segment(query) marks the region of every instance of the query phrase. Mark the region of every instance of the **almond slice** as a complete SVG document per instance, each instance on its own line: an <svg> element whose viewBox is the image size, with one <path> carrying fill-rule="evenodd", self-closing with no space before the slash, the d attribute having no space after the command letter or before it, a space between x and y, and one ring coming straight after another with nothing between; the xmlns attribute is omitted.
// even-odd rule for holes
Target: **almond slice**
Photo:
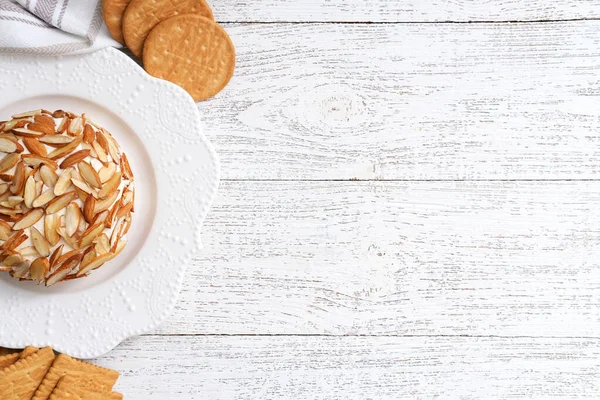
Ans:
<svg viewBox="0 0 600 400"><path fill-rule="evenodd" d="M64 208L74 199L76 195L75 191L71 191L63 194L55 198L49 202L46 208L46 214L52 214L58 212Z"/></svg>
<svg viewBox="0 0 600 400"><path fill-rule="evenodd" d="M84 232L87 229L88 225L88 224L83 216L81 216L79 220L79 223L77 231L80 233ZM92 196L87 196L90 197Z"/></svg>
<svg viewBox="0 0 600 400"><path fill-rule="evenodd" d="M84 253L81 263L80 269L83 268L88 265L95 260L96 256L97 258L96 252L94 246L90 246Z"/></svg>
<svg viewBox="0 0 600 400"><path fill-rule="evenodd" d="M76 203L72 202L67 207L65 215L66 217L66 231L68 235L72 237L77 231L82 217L79 207Z"/></svg>
<svg viewBox="0 0 600 400"><path fill-rule="evenodd" d="M3 195L8 192L9 188L9 185L6 183L1 183L0 186L0 195Z"/></svg>
<svg viewBox="0 0 600 400"><path fill-rule="evenodd" d="M24 260L23 259L20 253L16 253L10 255L4 259L2 263L6 266L13 266L22 262Z"/></svg>
<svg viewBox="0 0 600 400"><path fill-rule="evenodd" d="M17 152L18 147L16 142L10 139L3 137L1 138L0 139L0 150L1 152L12 153Z"/></svg>
<svg viewBox="0 0 600 400"><path fill-rule="evenodd" d="M82 276L95 269L99 268L100 266L116 257L120 252L118 253L107 253L96 257L92 260L85 266L82 264L78 273L77 274L78 277ZM124 246L121 249L122 252L122 249ZM119 249L119 247L116 248Z"/></svg>
<svg viewBox="0 0 600 400"><path fill-rule="evenodd" d="M77 117L73 119L72 119L67 130L67 133L73 136L77 136L81 134L83 129L83 120L81 117Z"/></svg>
<svg viewBox="0 0 600 400"><path fill-rule="evenodd" d="M30 123L26 126L28 130L37 132L42 133L46 135L53 135L55 134L55 130L53 125L51 126L34 122L35 123Z"/></svg>
<svg viewBox="0 0 600 400"><path fill-rule="evenodd" d="M121 172L117 172L113 174L113 175L104 185L100 191L98 192L98 196L103 199L107 197L115 191L117 190L121 182Z"/></svg>
<svg viewBox="0 0 600 400"><path fill-rule="evenodd" d="M75 237L71 237L67 232L65 227L63 226L62 226L57 229L58 233L67 244L72 248L79 251L80 247L78 241Z"/></svg>
<svg viewBox="0 0 600 400"><path fill-rule="evenodd" d="M98 131L96 134L96 140L101 147L102 147L106 154L110 153L109 152L109 145L107 140L106 137L107 132L105 131Z"/></svg>
<svg viewBox="0 0 600 400"><path fill-rule="evenodd" d="M43 182L46 186L50 188L54 188L58 180L58 176L54 170L46 165L42 165L39 171L40 171L40 177ZM64 178L67 179L68 177Z"/></svg>
<svg viewBox="0 0 600 400"><path fill-rule="evenodd" d="M108 238L106 234L103 233L102 235L98 236L99 237L95 240L96 244L96 249L100 255L103 254L110 252L110 243Z"/></svg>
<svg viewBox="0 0 600 400"><path fill-rule="evenodd" d="M120 202L116 201L112 207L109 212L105 223L108 228L111 228L113 223L115 220L117 214L121 206Z"/></svg>
<svg viewBox="0 0 600 400"><path fill-rule="evenodd" d="M13 194L21 193L23 189L25 182L26 175L25 168L23 161L21 161L16 164L16 168L14 174L13 180L10 189Z"/></svg>
<svg viewBox="0 0 600 400"><path fill-rule="evenodd" d="M108 210L103 210L105 211L102 211L97 214L96 215L90 224L91 225L93 225L97 223L105 223L109 213Z"/></svg>
<svg viewBox="0 0 600 400"><path fill-rule="evenodd" d="M108 160L107 155L103 148L101 147L97 141L92 142L92 146L96 153L97 157L101 162L106 163Z"/></svg>
<svg viewBox="0 0 600 400"><path fill-rule="evenodd" d="M12 115L11 118L15 119L28 117L32 117L37 115L42 114L42 109L35 109L37 110L33 110L25 112L18 114Z"/></svg>
<svg viewBox="0 0 600 400"><path fill-rule="evenodd" d="M57 264L58 259L61 257L62 251L64 247L64 244L61 244L55 249L50 257L49 256L50 270L52 272L54 272L54 268Z"/></svg>
<svg viewBox="0 0 600 400"><path fill-rule="evenodd" d="M133 175L129 162L125 153L122 153L120 162L121 170L126 179L133 181L134 176Z"/></svg>
<svg viewBox="0 0 600 400"><path fill-rule="evenodd" d="M94 197L96 198L98 197L98 193L85 182L84 181L73 178L71 178L71 183L72 181L73 185L86 193L90 194Z"/></svg>
<svg viewBox="0 0 600 400"><path fill-rule="evenodd" d="M79 243L80 247L86 247L90 245L97 236L101 234L104 229L104 223L99 222L90 226L81 236Z"/></svg>
<svg viewBox="0 0 600 400"><path fill-rule="evenodd" d="M115 172L117 167L116 164L112 163L107 163L106 166L103 166L98 173L99 176L102 184L106 182L113 176Z"/></svg>
<svg viewBox="0 0 600 400"><path fill-rule="evenodd" d="M109 152L112 158L115 163L119 160L121 155L118 144L116 142L114 138L109 134L104 136L107 140L109 149L108 154Z"/></svg>
<svg viewBox="0 0 600 400"><path fill-rule="evenodd" d="M43 165L43 164L55 170L58 169L58 164L52 159L35 154L26 154L21 157L25 165L36 167Z"/></svg>
<svg viewBox="0 0 600 400"><path fill-rule="evenodd" d="M94 168L88 163L84 161L80 161L78 165L79 172L85 181L91 186L97 188L101 188L102 184L100 177Z"/></svg>
<svg viewBox="0 0 600 400"><path fill-rule="evenodd" d="M54 187L54 194L56 195L60 195L66 192L67 190L71 185L71 177L73 171L75 171L71 168L68 169L63 171L59 177Z"/></svg>
<svg viewBox="0 0 600 400"><path fill-rule="evenodd" d="M45 205L56 197L52 189L49 189L43 193L39 196L32 202L32 206L35 208L44 206Z"/></svg>
<svg viewBox="0 0 600 400"><path fill-rule="evenodd" d="M63 157L70 153L78 147L82 140L82 138L81 137L77 137L69 143L61 147L57 148L50 153L48 154L48 158L54 159L58 159Z"/></svg>
<svg viewBox="0 0 600 400"><path fill-rule="evenodd" d="M106 198L96 202L95 209L95 213L97 214L103 211L108 209L114 203L117 198L119 194L119 190L115 190L110 196Z"/></svg>
<svg viewBox="0 0 600 400"><path fill-rule="evenodd" d="M6 156L1 160L0 161L0 172L4 172L7 171L15 166L19 160L19 155L15 153L11 153Z"/></svg>
<svg viewBox="0 0 600 400"><path fill-rule="evenodd" d="M11 277L16 278L22 280L26 280L25 276L29 273L29 268L30 266L28 262L24 261L14 266L13 267L13 271L9 274L11 274Z"/></svg>
<svg viewBox="0 0 600 400"><path fill-rule="evenodd" d="M85 203L88 197L93 197L79 188L77 187L74 188L74 189L77 195L81 201Z"/></svg>
<svg viewBox="0 0 600 400"><path fill-rule="evenodd" d="M56 270L48 279L45 286L51 286L60 281L66 278L67 275L73 271L77 267L81 260L83 256L79 254L74 254L60 265Z"/></svg>
<svg viewBox="0 0 600 400"><path fill-rule="evenodd" d="M45 114L39 114L41 115L37 115L33 118L36 123L50 127L52 127L53 131L52 135L54 133L55 123L54 119L49 115Z"/></svg>
<svg viewBox="0 0 600 400"><path fill-rule="evenodd" d="M23 231L18 231L13 234L0 248L4 251L10 251L17 247L28 238L27 234L26 236Z"/></svg>
<svg viewBox="0 0 600 400"><path fill-rule="evenodd" d="M75 139L74 137L61 135L53 135L49 136L45 136L37 139L39 142L46 144L50 146L63 146L68 144L74 141Z"/></svg>
<svg viewBox="0 0 600 400"><path fill-rule="evenodd" d="M50 255L50 244L44 235L40 232L35 227L31 227L30 231L31 237L32 242L35 248L40 255L46 257Z"/></svg>
<svg viewBox="0 0 600 400"><path fill-rule="evenodd" d="M12 182L14 178L14 176L9 174L0 174L0 179L6 182Z"/></svg>
<svg viewBox="0 0 600 400"><path fill-rule="evenodd" d="M90 144L94 142L96 139L96 134L93 128L88 124L86 124L84 128L83 135L83 141Z"/></svg>
<svg viewBox="0 0 600 400"><path fill-rule="evenodd" d="M45 135L45 133L28 129L26 128L16 128L12 130L12 133L18 136L26 137L30 137L34 138L41 137Z"/></svg>
<svg viewBox="0 0 600 400"><path fill-rule="evenodd" d="M96 203L96 199L92 196L88 196L84 203L83 210L83 214L85 219L88 223L92 223L93 220L96 215L94 211Z"/></svg>
<svg viewBox="0 0 600 400"><path fill-rule="evenodd" d="M45 280L46 274L48 274L50 267L50 263L46 257L39 257L34 260L31 264L30 268L30 272L31 278L39 284Z"/></svg>
<svg viewBox="0 0 600 400"><path fill-rule="evenodd" d="M12 229L16 231L24 229L29 227L33 225L42 218L44 214L44 210L40 208L37 208L32 210L27 213L18 221L14 225Z"/></svg>
<svg viewBox="0 0 600 400"><path fill-rule="evenodd" d="M51 246L55 246L60 240L60 236L57 231L59 220L58 215L54 214L46 214L44 222L44 230L45 236Z"/></svg>
<svg viewBox="0 0 600 400"><path fill-rule="evenodd" d="M71 154L63 160L61 164L60 163L60 167L64 169L74 165L85 159L89 154L91 150L87 150L83 149L85 150L80 150Z"/></svg>
<svg viewBox="0 0 600 400"><path fill-rule="evenodd" d="M33 246L30 246L26 247L19 249L19 252L24 258L29 257L40 257L40 255L36 248Z"/></svg>
<svg viewBox="0 0 600 400"><path fill-rule="evenodd" d="M3 221L0 221L0 240L5 240L5 241L9 239L11 232L11 226L7 223Z"/></svg>
<svg viewBox="0 0 600 400"><path fill-rule="evenodd" d="M34 176L29 176L26 181L24 189L24 194L23 196L25 205L29 208L32 208L32 204L33 202L36 198L36 182Z"/></svg>
<svg viewBox="0 0 600 400"><path fill-rule="evenodd" d="M47 156L47 150L44 144L41 143L41 142L34 138L23 138L23 142L26 148L32 153L40 156L45 157Z"/></svg>

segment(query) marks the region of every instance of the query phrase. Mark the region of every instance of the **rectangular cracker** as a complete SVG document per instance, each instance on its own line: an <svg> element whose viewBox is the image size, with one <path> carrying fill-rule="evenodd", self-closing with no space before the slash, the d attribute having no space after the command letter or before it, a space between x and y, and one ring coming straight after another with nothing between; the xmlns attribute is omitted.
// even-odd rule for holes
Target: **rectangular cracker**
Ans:
<svg viewBox="0 0 600 400"><path fill-rule="evenodd" d="M1 347L0 348L0 357L3 356L15 353L16 352L18 352L18 350Z"/></svg>
<svg viewBox="0 0 600 400"><path fill-rule="evenodd" d="M107 393L111 391L119 376L118 372L100 367L77 360L61 353L54 362L48 373L37 390L32 400L48 400L52 392L55 388L62 377L68 375L78 380L83 384L93 382L104 386Z"/></svg>
<svg viewBox="0 0 600 400"><path fill-rule="evenodd" d="M40 350L39 349L39 348L31 346L29 346L25 348L20 355L19 359L24 359Z"/></svg>
<svg viewBox="0 0 600 400"><path fill-rule="evenodd" d="M18 361L0 371L0 399L5 400L22 400L31 398L49 370L54 360L55 356L53 351L49 346L23 359Z"/></svg>
<svg viewBox="0 0 600 400"><path fill-rule="evenodd" d="M20 353L16 352L18 353L14 353L6 355L0 357L0 370L1 370L13 364L17 361L19 360Z"/></svg>
<svg viewBox="0 0 600 400"><path fill-rule="evenodd" d="M79 399L92 400L123 400L123 395L119 393L106 391L102 390L102 386L94 383L89 383L86 385L82 386L79 380L72 376L66 375L60 379L56 387L50 396L49 400L75 400Z"/></svg>

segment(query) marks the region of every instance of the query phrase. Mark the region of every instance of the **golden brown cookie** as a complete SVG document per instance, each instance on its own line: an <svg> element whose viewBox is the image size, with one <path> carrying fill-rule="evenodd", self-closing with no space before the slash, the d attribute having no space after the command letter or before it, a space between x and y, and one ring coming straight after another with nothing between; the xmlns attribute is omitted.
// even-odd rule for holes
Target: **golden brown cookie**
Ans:
<svg viewBox="0 0 600 400"><path fill-rule="evenodd" d="M23 359L28 357L33 354L40 350L39 349L39 348L31 346L27 346L20 355L19 359Z"/></svg>
<svg viewBox="0 0 600 400"><path fill-rule="evenodd" d="M122 28L122 22L125 11L131 0L103 0L103 8L102 8L104 20L111 36L121 44L125 44Z"/></svg>
<svg viewBox="0 0 600 400"><path fill-rule="evenodd" d="M115 371L103 368L74 359L61 353L56 359L35 393L33 400L47 400L50 396L61 378L68 375L80 382L82 387L86 387L85 385L93 383L101 385L106 392L110 392L119 377L119 373Z"/></svg>
<svg viewBox="0 0 600 400"><path fill-rule="evenodd" d="M17 361L19 360L20 355L21 354L17 352L15 353L9 354L2 356L0 356L0 370L9 366L13 364Z"/></svg>
<svg viewBox="0 0 600 400"><path fill-rule="evenodd" d="M233 75L235 64L235 51L234 46L229 36L222 27L209 19L195 15L189 14L171 18L160 23L152 31L145 42L143 62L146 71L153 76L170 81L182 87L197 101L204 100L215 95L225 87Z"/></svg>
<svg viewBox="0 0 600 400"><path fill-rule="evenodd" d="M15 400L30 399L48 371L55 357L51 348L47 347L19 361L0 371L0 399L5 400Z"/></svg>
<svg viewBox="0 0 600 400"><path fill-rule="evenodd" d="M212 12L205 0L132 0L126 10L123 19L123 25L122 27L126 45L136 56L141 57L143 50L145 40L152 29L159 23L169 18L180 15L187 14L196 14L214 20Z"/></svg>
<svg viewBox="0 0 600 400"><path fill-rule="evenodd" d="M100 385L92 383L84 385L78 380L71 376L67 375L60 379L60 380L50 396L48 400L75 400L79 399L92 400L123 400L123 395L119 393L104 391Z"/></svg>

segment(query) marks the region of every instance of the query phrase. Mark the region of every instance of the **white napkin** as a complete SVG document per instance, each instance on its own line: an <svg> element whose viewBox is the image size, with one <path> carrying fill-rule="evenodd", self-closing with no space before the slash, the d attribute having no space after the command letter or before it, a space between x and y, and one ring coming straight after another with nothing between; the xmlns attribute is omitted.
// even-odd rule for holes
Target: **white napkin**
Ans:
<svg viewBox="0 0 600 400"><path fill-rule="evenodd" d="M112 39L107 30L102 17L101 0L0 0L0 52L43 54L53 55L83 53L92 51L109 46L121 47L119 43Z"/></svg>

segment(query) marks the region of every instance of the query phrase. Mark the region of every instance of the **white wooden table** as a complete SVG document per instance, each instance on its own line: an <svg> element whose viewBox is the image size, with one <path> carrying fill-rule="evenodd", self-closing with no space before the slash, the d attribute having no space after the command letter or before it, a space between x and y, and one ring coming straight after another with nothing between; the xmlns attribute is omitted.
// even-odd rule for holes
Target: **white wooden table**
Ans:
<svg viewBox="0 0 600 400"><path fill-rule="evenodd" d="M200 104L207 133L221 157L223 182L203 235L205 250L190 267L178 307L168 322L153 333L129 340L96 363L123 371L118 388L130 400L229 399L599 399L600 386L600 0L266 0L260 1L212 0L215 14L231 35L238 51L237 75L219 97Z"/></svg>

